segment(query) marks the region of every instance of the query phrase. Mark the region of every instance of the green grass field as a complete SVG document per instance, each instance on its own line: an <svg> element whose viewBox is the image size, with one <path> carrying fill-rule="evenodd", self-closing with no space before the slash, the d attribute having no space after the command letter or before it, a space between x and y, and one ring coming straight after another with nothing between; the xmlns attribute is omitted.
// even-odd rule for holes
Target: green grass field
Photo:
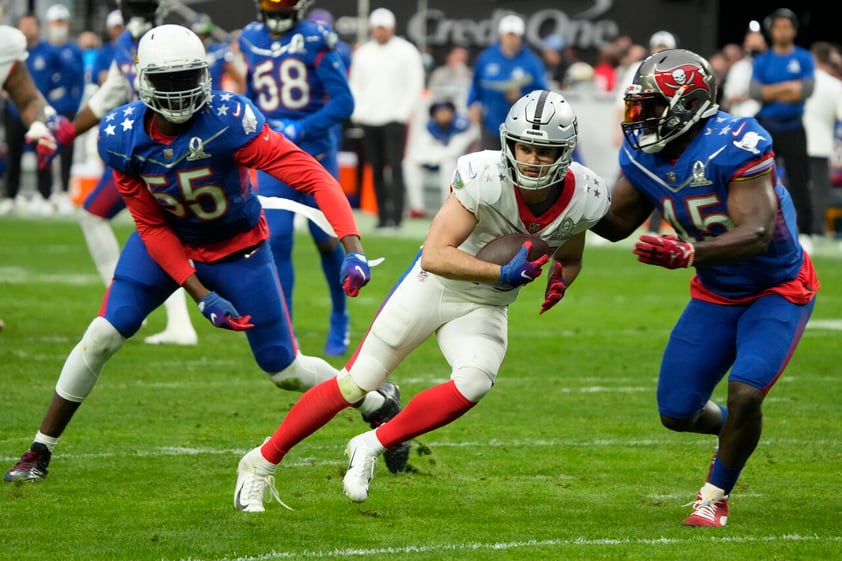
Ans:
<svg viewBox="0 0 842 561"><path fill-rule="evenodd" d="M145 328L114 357L56 448L47 481L36 485L0 483L0 560L74 560L260 561L296 559L535 561L702 560L825 561L842 557L842 440L841 405L842 252L830 241L816 250L815 263L823 286L811 323L787 370L766 401L763 438L732 495L730 524L721 530L686 528L680 524L705 476L714 441L711 437L668 432L658 421L654 388L662 350L672 325L688 298L689 273L639 265L626 245L588 248L583 274L555 309L539 317L544 279L526 288L510 311L510 350L493 391L463 419L414 441L409 473L389 474L381 460L368 502L350 504L341 489L346 440L367 428L354 411L346 411L291 452L276 474L278 490L292 512L270 502L264 515L236 512L232 498L238 459L273 431L298 395L275 389L256 366L242 334L215 329L193 308L199 347L149 347L141 339L163 327L163 311L154 312ZM34 437L65 358L99 308L103 289L74 220L1 219L0 232L0 315L7 324L0 336L1 416L0 457L3 472L15 462ZM309 239L299 237L296 246L297 280L295 319L300 344L309 355L321 353L329 307L320 267ZM352 302L352 339L358 341L385 293L410 260L422 238L364 238L369 257L387 257L362 295ZM450 375L433 341L417 350L391 377L403 388L404 400ZM131 230L126 221L117 221L121 239Z"/></svg>

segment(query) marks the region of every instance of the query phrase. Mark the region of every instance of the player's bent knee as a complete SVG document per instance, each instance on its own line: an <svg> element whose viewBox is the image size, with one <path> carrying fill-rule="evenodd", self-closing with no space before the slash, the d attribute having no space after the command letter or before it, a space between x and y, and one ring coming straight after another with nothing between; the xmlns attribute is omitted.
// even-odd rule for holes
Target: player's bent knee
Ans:
<svg viewBox="0 0 842 561"><path fill-rule="evenodd" d="M474 403L478 402L490 391L494 384L492 375L476 367L463 367L457 369L452 373L451 378L459 391L465 398Z"/></svg>
<svg viewBox="0 0 842 561"><path fill-rule="evenodd" d="M295 360L295 356L291 347L279 346L273 346L265 349L262 349L254 354L255 359L259 367L271 377L275 375L279 375L291 367Z"/></svg>
<svg viewBox="0 0 842 561"><path fill-rule="evenodd" d="M695 418L677 418L661 415L660 418L662 425L667 429L678 432L685 432L692 431Z"/></svg>
<svg viewBox="0 0 842 561"><path fill-rule="evenodd" d="M102 317L97 317L91 322L82 339L74 348L66 360L56 386L56 394L69 401L81 402L92 390L105 363L123 346L125 339L112 324Z"/></svg>

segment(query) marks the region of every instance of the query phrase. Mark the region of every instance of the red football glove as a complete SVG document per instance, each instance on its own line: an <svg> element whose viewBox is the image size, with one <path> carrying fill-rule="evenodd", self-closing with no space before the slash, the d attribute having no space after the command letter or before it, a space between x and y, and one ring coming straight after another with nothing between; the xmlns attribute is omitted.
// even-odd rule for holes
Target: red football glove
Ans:
<svg viewBox="0 0 842 561"><path fill-rule="evenodd" d="M554 264L553 271L550 275L545 293L545 299L538 314L542 314L551 308L564 297L566 289L562 274L563 266L561 262L557 261Z"/></svg>
<svg viewBox="0 0 842 561"><path fill-rule="evenodd" d="M664 267L670 269L685 268L693 265L695 256L695 249L693 244L681 240L673 235L659 236L646 234L641 236L632 253L637 255L640 262Z"/></svg>
<svg viewBox="0 0 842 561"><path fill-rule="evenodd" d="M72 144L76 136L76 129L68 119L58 114L51 114L46 121L46 125L40 122L34 122L25 136L26 141L37 143L35 149L39 169L45 169L57 154L61 147Z"/></svg>

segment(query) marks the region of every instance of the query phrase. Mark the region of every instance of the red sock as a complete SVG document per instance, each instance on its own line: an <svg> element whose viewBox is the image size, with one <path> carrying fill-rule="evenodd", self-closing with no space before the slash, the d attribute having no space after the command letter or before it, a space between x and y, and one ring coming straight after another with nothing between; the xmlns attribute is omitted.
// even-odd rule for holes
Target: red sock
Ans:
<svg viewBox="0 0 842 561"><path fill-rule="evenodd" d="M278 464L289 451L298 443L326 424L342 410L351 405L341 395L336 378L332 378L315 386L303 394L288 413L269 441L262 446L261 451L264 458L273 463Z"/></svg>
<svg viewBox="0 0 842 561"><path fill-rule="evenodd" d="M404 409L392 419L379 427L376 433L378 439L386 448L390 448L397 444L401 443L450 423L464 414L476 404L466 399L458 390L453 381L430 388L420 393L410 400Z"/></svg>

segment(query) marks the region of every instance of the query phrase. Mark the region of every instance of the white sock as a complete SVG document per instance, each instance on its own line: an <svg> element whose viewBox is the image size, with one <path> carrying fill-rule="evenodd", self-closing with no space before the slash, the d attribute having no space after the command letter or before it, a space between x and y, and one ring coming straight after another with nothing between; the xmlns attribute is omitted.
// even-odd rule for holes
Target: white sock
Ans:
<svg viewBox="0 0 842 561"><path fill-rule="evenodd" d="M712 502L716 502L726 497L724 490L714 485L707 481L700 491L701 499L710 499Z"/></svg>
<svg viewBox="0 0 842 561"><path fill-rule="evenodd" d="M379 391L372 391L367 393L361 402L357 407L363 415L368 415L378 410L385 402L385 398Z"/></svg>
<svg viewBox="0 0 842 561"><path fill-rule="evenodd" d="M52 437L42 433L43 432L38 431L34 439L34 442L44 444L51 453L57 443L58 439L57 437Z"/></svg>
<svg viewBox="0 0 842 561"><path fill-rule="evenodd" d="M166 331L193 331L192 324L188 310L185 296L185 292L183 288L179 288L168 297L164 304L167 316Z"/></svg>
<svg viewBox="0 0 842 561"><path fill-rule="evenodd" d="M362 439L368 449L373 451L379 454L386 450L382 444L377 437L375 429L367 432L362 435Z"/></svg>
<svg viewBox="0 0 842 561"><path fill-rule="evenodd" d="M265 459L261 452L262 446L256 448L252 451L254 454L252 459L256 472L261 475L273 475L277 468L277 464L274 464Z"/></svg>

